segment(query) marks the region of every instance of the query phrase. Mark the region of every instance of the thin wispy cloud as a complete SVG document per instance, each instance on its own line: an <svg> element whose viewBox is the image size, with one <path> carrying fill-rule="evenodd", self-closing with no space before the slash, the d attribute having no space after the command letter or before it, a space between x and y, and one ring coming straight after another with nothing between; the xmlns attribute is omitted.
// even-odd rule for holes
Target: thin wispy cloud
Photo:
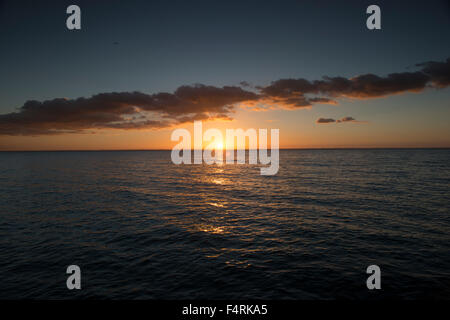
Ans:
<svg viewBox="0 0 450 320"><path fill-rule="evenodd" d="M342 118L336 121L339 123L344 122L356 122L358 121L354 118L350 116L349 116Z"/></svg>
<svg viewBox="0 0 450 320"><path fill-rule="evenodd" d="M316 120L316 123L321 124L335 123L336 121L335 119L329 118L320 118Z"/></svg>
<svg viewBox="0 0 450 320"><path fill-rule="evenodd" d="M318 118L316 121L317 124L321 124L340 123L367 123L367 121L360 121L350 116L347 116L336 120L332 118Z"/></svg>
<svg viewBox="0 0 450 320"><path fill-rule="evenodd" d="M355 99L370 99L411 92L418 93L428 88L444 88L450 86L450 58L443 62L435 62L431 61L417 64L418 70L414 72L391 73L386 76L370 74L359 75L351 78L337 77L324 77L320 80L310 81L302 78L292 79L279 79L264 87L254 87L243 80L241 86L230 86L218 87L199 84L182 86L172 93L163 92L152 94L137 92L120 92L102 93L86 98L69 99L59 98L43 101L29 100L15 112L0 115L0 135L41 135L82 132L95 129L118 129L129 130L166 128L172 126L199 120L232 119L233 114L238 106L251 106L253 111L270 110L275 108L294 109L310 107L316 104L338 104L338 99L346 98ZM357 122L351 116L337 120L325 118L318 119L316 123L326 123Z"/></svg>

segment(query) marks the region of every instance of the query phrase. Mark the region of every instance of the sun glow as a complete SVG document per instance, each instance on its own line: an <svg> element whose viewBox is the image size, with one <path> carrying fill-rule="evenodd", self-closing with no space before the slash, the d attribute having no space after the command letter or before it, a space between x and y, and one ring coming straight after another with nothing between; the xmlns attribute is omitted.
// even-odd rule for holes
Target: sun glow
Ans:
<svg viewBox="0 0 450 320"><path fill-rule="evenodd" d="M223 150L224 147L222 142L218 142L216 143L215 144L215 149L219 150Z"/></svg>
<svg viewBox="0 0 450 320"><path fill-rule="evenodd" d="M221 151L224 149L224 145L222 141L214 141L206 145L204 143L204 147L205 149Z"/></svg>

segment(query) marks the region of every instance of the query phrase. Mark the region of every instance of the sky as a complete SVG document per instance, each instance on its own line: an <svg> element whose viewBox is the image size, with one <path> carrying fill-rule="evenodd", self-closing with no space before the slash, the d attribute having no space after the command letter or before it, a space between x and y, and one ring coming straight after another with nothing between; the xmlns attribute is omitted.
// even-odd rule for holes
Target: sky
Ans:
<svg viewBox="0 0 450 320"><path fill-rule="evenodd" d="M450 40L450 4L446 1L194 1L0 1L0 89L0 150L62 150L169 149L177 143L169 139L174 128L193 129L193 120L202 120L205 128L276 128L280 130L280 148L417 147L450 147ZM81 30L68 30L66 8L75 3L81 8ZM375 3L381 8L381 30L368 30L366 8Z"/></svg>

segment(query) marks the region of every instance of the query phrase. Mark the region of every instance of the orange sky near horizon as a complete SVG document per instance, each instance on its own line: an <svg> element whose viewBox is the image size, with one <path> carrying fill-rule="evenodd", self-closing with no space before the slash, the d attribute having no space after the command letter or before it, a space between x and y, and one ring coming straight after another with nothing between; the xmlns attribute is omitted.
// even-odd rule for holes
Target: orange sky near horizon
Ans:
<svg viewBox="0 0 450 320"><path fill-rule="evenodd" d="M279 129L280 138L279 143L281 148L363 148L442 147L450 147L450 137L448 133L448 127L437 125L433 128L428 130L411 130L410 128L418 125L411 121L395 125L376 121L341 124L316 124L310 110L266 112L253 113L247 110L239 110L234 120L230 121L203 121L203 133L210 128L216 128L220 130L225 141L226 129L268 129L268 135L270 139L270 129ZM185 128L190 132L193 140L193 124L189 123L172 128L153 130L122 130L118 129L104 130L90 130L85 133L35 136L0 136L0 150L4 151L41 150L119 150L170 149L178 143L170 140L172 131L177 128ZM276 119L271 113L282 113L285 119ZM307 114L309 119L296 116L303 113Z"/></svg>

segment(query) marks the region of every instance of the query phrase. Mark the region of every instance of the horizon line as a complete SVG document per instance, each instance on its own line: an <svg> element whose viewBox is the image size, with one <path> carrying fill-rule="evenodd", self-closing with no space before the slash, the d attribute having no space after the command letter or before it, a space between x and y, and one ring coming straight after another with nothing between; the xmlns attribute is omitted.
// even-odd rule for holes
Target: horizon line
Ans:
<svg viewBox="0 0 450 320"><path fill-rule="evenodd" d="M400 149L410 150L419 149L450 149L450 145L446 147L309 147L301 148L297 147L293 148L278 148L278 150L378 150L389 149L393 150ZM52 149L32 150L28 150L25 149L21 150L0 150L0 152L114 152L121 151L119 152L128 151L132 152L141 151L172 151L172 149ZM247 149L234 149L234 151L241 150L249 151L250 150L259 150L257 149ZM192 149L191 152L197 150L201 150L199 149ZM231 151L231 149L229 150L224 149L223 151ZM269 147L265 150L271 150Z"/></svg>

